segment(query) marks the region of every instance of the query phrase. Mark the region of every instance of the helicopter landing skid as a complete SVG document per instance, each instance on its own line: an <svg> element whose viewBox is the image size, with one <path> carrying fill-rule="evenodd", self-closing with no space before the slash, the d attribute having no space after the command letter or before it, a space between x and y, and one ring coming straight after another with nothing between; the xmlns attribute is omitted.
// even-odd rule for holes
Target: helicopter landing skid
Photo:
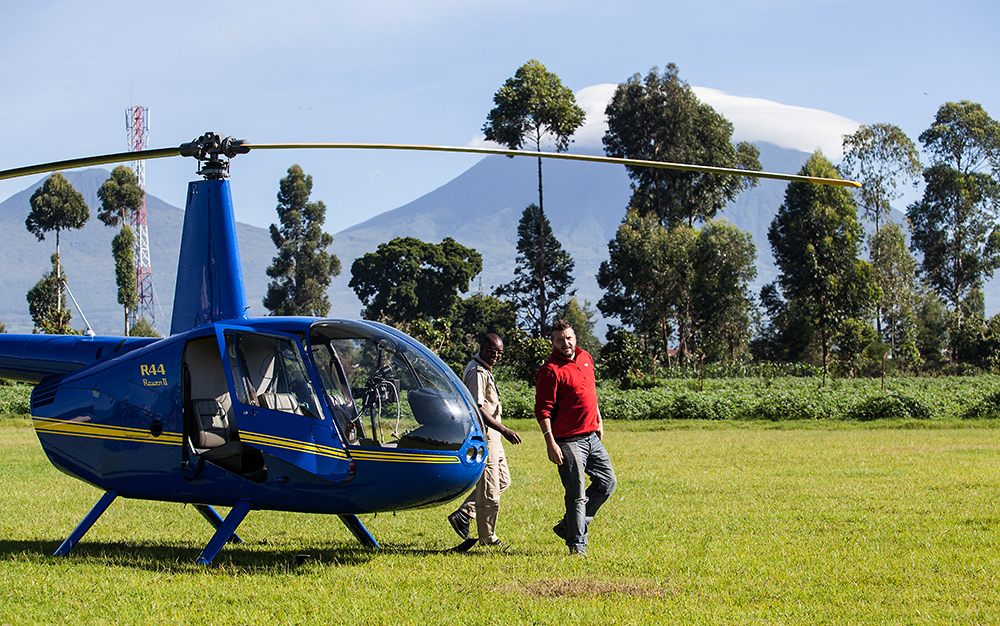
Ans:
<svg viewBox="0 0 1000 626"><path fill-rule="evenodd" d="M67 538L63 542L52 556L67 556L71 550L118 496L116 490L109 490L102 496L98 502L84 518Z"/></svg>
<svg viewBox="0 0 1000 626"><path fill-rule="evenodd" d="M367 529L356 515L339 515L339 517L346 526L360 543L366 547L378 550L381 546L374 537Z"/></svg>

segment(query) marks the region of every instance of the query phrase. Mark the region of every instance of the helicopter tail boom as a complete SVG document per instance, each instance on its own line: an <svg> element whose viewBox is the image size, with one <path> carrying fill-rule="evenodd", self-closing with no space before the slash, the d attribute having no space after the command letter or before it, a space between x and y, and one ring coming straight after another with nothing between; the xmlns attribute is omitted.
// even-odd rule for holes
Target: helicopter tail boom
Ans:
<svg viewBox="0 0 1000 626"><path fill-rule="evenodd" d="M102 359L120 355L151 343L156 338L128 338L108 336L96 337L65 335L5 335L0 335L0 378L36 384L49 376L66 374Z"/></svg>

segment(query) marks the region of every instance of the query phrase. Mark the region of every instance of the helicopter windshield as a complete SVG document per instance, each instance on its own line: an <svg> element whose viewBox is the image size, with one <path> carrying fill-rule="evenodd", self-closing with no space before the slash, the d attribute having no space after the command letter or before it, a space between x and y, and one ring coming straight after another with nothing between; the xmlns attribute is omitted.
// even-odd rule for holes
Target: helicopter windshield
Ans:
<svg viewBox="0 0 1000 626"><path fill-rule="evenodd" d="M368 324L346 321L324 321L312 325L309 338L310 350L326 396L336 419L350 444L419 449L458 450L470 433L474 419L463 391L446 372L447 367L428 350L420 348L382 329Z"/></svg>

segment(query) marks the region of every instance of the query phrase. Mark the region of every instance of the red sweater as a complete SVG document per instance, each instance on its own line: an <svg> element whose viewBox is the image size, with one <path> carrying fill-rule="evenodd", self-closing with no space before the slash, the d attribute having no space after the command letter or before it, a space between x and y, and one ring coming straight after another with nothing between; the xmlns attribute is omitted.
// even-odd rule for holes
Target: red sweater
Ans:
<svg viewBox="0 0 1000 626"><path fill-rule="evenodd" d="M535 412L537 421L550 418L553 436L560 438L597 431L599 427L599 412L593 359L589 353L577 346L575 360L571 360L554 351L536 374L536 389Z"/></svg>

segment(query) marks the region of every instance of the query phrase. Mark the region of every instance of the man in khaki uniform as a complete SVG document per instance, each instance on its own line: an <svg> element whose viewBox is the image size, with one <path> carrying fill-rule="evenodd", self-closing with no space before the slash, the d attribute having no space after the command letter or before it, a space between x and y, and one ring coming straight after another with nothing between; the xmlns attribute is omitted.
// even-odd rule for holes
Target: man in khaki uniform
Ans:
<svg viewBox="0 0 1000 626"><path fill-rule="evenodd" d="M476 517L479 544L499 547L502 543L495 533L499 509L500 495L510 486L510 475L503 447L503 438L516 445L522 441L517 433L501 424L502 408L492 369L501 358L503 351L503 341L497 334L488 334L481 343L479 352L464 370L463 379L478 407L486 428L488 454L483 473L474 490L457 510L447 517L458 536L468 540L471 517Z"/></svg>

